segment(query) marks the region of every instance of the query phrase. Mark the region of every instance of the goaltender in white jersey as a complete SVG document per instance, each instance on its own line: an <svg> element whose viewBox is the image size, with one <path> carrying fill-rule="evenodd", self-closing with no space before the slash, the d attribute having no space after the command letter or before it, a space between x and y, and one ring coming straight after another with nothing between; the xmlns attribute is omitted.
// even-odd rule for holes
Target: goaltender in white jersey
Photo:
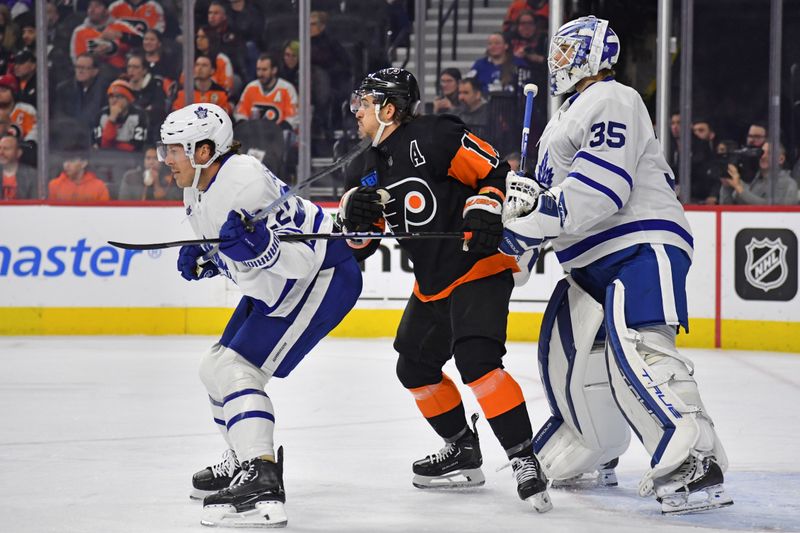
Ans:
<svg viewBox="0 0 800 533"><path fill-rule="evenodd" d="M520 266L532 265L541 245L549 240L568 276L557 284L544 315L539 340L539 364L552 415L535 437L534 448L554 487L593 484L616 485L615 466L629 444L631 427L653 459L638 488L641 496L655 495L665 514L693 512L732 504L722 485L728 461L693 377L693 363L674 348L678 327L689 331L685 284L693 248L691 231L674 191L674 180L655 137L646 108L636 91L613 80L621 44L605 20L585 16L563 25L552 40L549 56L550 91L554 96L575 90L548 125L542 135L535 180L511 172L508 176L503 216L505 229L500 251L520 258Z"/></svg>
<svg viewBox="0 0 800 533"><path fill-rule="evenodd" d="M271 377L286 377L306 354L345 317L359 297L362 285L360 270L345 241L282 241L282 236L293 233L331 232L332 220L316 205L288 193L289 188L254 157L239 154L229 115L214 104L192 104L170 114L162 125L159 158L171 168L177 184L183 188L187 216L198 238L221 238L218 250L194 244L180 248L178 269L186 280L198 280L222 274L237 284L244 294L221 336L200 361L200 376L208 392L213 419L229 447L221 462L194 474L192 498L204 497L202 524L210 526L248 527L281 527L286 525L282 446L276 452L273 440L275 412L265 388Z"/></svg>

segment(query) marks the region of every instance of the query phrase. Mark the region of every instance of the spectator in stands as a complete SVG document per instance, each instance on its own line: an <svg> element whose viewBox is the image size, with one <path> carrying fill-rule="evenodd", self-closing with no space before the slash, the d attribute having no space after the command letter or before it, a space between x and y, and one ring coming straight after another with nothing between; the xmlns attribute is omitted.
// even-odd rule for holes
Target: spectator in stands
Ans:
<svg viewBox="0 0 800 533"><path fill-rule="evenodd" d="M549 18L549 5L547 0L514 0L509 7L504 20L502 30L505 32L510 30L522 11L531 11L537 17Z"/></svg>
<svg viewBox="0 0 800 533"><path fill-rule="evenodd" d="M221 107L230 113L231 109L228 99L227 93L224 88L213 81L214 68L215 60L202 54L195 59L194 71L194 80L195 88L193 98L193 103L213 103ZM178 91L177 96L172 106L173 111L181 108L186 105L186 100L183 88Z"/></svg>
<svg viewBox="0 0 800 533"><path fill-rule="evenodd" d="M10 65L19 36L17 26L12 20L9 8L5 4L0 4L0 73L5 73Z"/></svg>
<svg viewBox="0 0 800 533"><path fill-rule="evenodd" d="M88 163L88 157L86 153L80 151L76 151L69 154L63 164L63 172L48 183L48 199L59 202L104 202L110 199L109 191L105 183L92 172L86 170Z"/></svg>
<svg viewBox="0 0 800 533"><path fill-rule="evenodd" d="M251 0L229 0L229 22L234 31L241 39L244 43L246 52L245 59L246 78L249 80L253 79L256 75L254 67L261 50L260 43L262 39L264 24L264 16Z"/></svg>
<svg viewBox="0 0 800 533"><path fill-rule="evenodd" d="M118 197L119 200L135 201L146 200L182 200L183 192L176 184L174 178L167 167L163 166L158 160L156 147L150 146L145 149L143 167L138 167L125 173L121 181Z"/></svg>
<svg viewBox="0 0 800 533"><path fill-rule="evenodd" d="M745 146L752 147L761 148L767 140L768 131L764 122L754 122L749 126Z"/></svg>
<svg viewBox="0 0 800 533"><path fill-rule="evenodd" d="M720 193L720 204L761 205L768 204L771 177L769 171L770 146L768 142L761 146L763 153L759 161L759 170L752 182L747 183L742 180L737 165L729 164L727 168L729 177L720 179L722 186ZM782 205L793 205L798 203L798 185L787 170L780 168L784 165L786 158L785 148L781 143L780 147L778 176L775 185L775 192L774 203Z"/></svg>
<svg viewBox="0 0 800 533"><path fill-rule="evenodd" d="M3 135L0 139L0 167L2 167L2 195L0 199L7 200L33 199L38 197L37 185L37 174L34 168L19 162L23 152L18 139L12 135Z"/></svg>
<svg viewBox="0 0 800 533"><path fill-rule="evenodd" d="M460 81L458 85L458 97L461 104L461 108L456 114L467 126L471 130L478 136L484 138L487 131L489 122L487 101L483 98L481 83L474 78L465 78Z"/></svg>
<svg viewBox="0 0 800 533"><path fill-rule="evenodd" d="M16 136L24 140L36 140L36 130L37 116L36 109L27 103L17 102L15 96L18 91L18 85L16 80L13 75L7 74L0 77L0 119L8 119L11 125L10 127L16 129Z"/></svg>
<svg viewBox="0 0 800 533"><path fill-rule="evenodd" d="M714 165L716 160L715 131L709 120L703 117L696 117L692 124L691 165L691 203L716 204L719 192L719 184L718 165Z"/></svg>
<svg viewBox="0 0 800 533"><path fill-rule="evenodd" d="M98 148L119 150L128 152L141 151L148 138L148 121L146 112L134 104L135 96L129 83L121 78L111 83L107 89L108 105L103 108L94 129L94 145Z"/></svg>
<svg viewBox="0 0 800 533"><path fill-rule="evenodd" d="M36 60L34 54L27 50L21 50L15 54L15 61L13 69L14 76L17 78L19 88L15 98L17 102L28 104L35 108L37 103L36 86Z"/></svg>
<svg viewBox="0 0 800 533"><path fill-rule="evenodd" d="M26 12L16 18L15 20L20 32L20 45L19 50L25 50L35 54L36 44L36 38L35 17L33 12Z"/></svg>
<svg viewBox="0 0 800 533"><path fill-rule="evenodd" d="M312 11L309 16L312 66L318 67L326 73L329 80L330 94L330 108L333 112L332 117L334 121L330 126L335 128L340 125L340 116L338 112L340 104L349 98L353 84L351 77L351 66L349 56L343 46L326 32L326 26L328 18L327 13L323 11ZM319 114L315 111L315 117Z"/></svg>
<svg viewBox="0 0 800 533"><path fill-rule="evenodd" d="M164 11L159 2L152 0L116 0L110 5L109 9L110 15L116 19L124 21L136 28L142 34L148 29L153 29L163 33L165 29L165 18Z"/></svg>
<svg viewBox="0 0 800 533"><path fill-rule="evenodd" d="M244 41L231 24L228 17L226 4L221 0L212 0L208 9L208 24L205 29L208 35L214 34L218 36L220 45L218 51L223 52L231 60L234 72L241 77L245 77L246 73L244 65L245 51Z"/></svg>
<svg viewBox="0 0 800 533"><path fill-rule="evenodd" d="M47 0L46 7L47 35L48 56L49 82L51 87L57 87L59 83L72 77L73 73L72 69L73 63L70 57L70 43L72 32L74 28L72 24L62 20L57 4L58 0Z"/></svg>
<svg viewBox="0 0 800 533"><path fill-rule="evenodd" d="M292 40L285 43L283 47L283 52L281 60L281 64L279 70L279 77L284 79L293 85L297 91L299 83L299 42L296 40Z"/></svg>
<svg viewBox="0 0 800 533"><path fill-rule="evenodd" d="M231 60L228 55L220 51L220 39L219 35L208 27L202 27L197 30L195 39L196 51L196 55L204 55L214 58L214 72L213 81L225 89L229 93L233 90L234 84L234 68Z"/></svg>
<svg viewBox="0 0 800 533"><path fill-rule="evenodd" d="M245 87L233 117L238 121L263 118L274 122L282 127L296 131L298 124L297 108L298 104L298 95L293 86L285 80L278 77L278 59L276 54L263 53L259 56L256 67L257 79L251 82Z"/></svg>
<svg viewBox="0 0 800 533"><path fill-rule="evenodd" d="M461 73L459 69L455 68L446 68L440 73L439 80L439 84L440 94L433 100L433 112L437 114L449 113L450 114L456 113L460 105L459 100L459 89L458 84L461 79Z"/></svg>
<svg viewBox="0 0 800 533"><path fill-rule="evenodd" d="M142 47L149 71L152 75L157 76L169 82L177 79L180 71L180 66L177 58L172 55L165 52L163 48L162 34L156 30L151 29L144 32Z"/></svg>
<svg viewBox="0 0 800 533"><path fill-rule="evenodd" d="M466 77L477 79L481 84L483 93L488 95L492 91L517 90L518 72L519 66L525 66L524 61L515 57L510 53L509 44L502 33L491 33L487 39L486 56L475 61Z"/></svg>
<svg viewBox="0 0 800 533"><path fill-rule="evenodd" d="M155 125L160 125L166 115L166 105L162 79L151 74L143 55L139 53L133 53L129 55L126 69L127 80L130 85L135 98L134 103L148 114L148 121L151 126L151 137L158 134Z"/></svg>
<svg viewBox="0 0 800 533"><path fill-rule="evenodd" d="M668 157L668 163L672 169L675 176L678 176L679 162L679 148L680 144L679 139L680 136L681 120L679 112L673 112L670 117L670 147Z"/></svg>
<svg viewBox="0 0 800 533"><path fill-rule="evenodd" d="M518 16L515 23L507 37L512 54L516 57L525 61L532 67L536 67L546 69L546 62L548 51L548 42L546 29L540 29L537 24L537 19L533 11L529 10L524 10Z"/></svg>
<svg viewBox="0 0 800 533"><path fill-rule="evenodd" d="M94 127L94 122L106 100L106 90L110 81L99 76L97 60L93 55L85 53L78 56L75 62L73 79L63 81L56 89L54 104L55 115L67 116L79 120L87 126L87 131Z"/></svg>
<svg viewBox="0 0 800 533"><path fill-rule="evenodd" d="M108 11L107 0L89 0L87 10L87 19L73 30L70 48L70 53L73 63L80 54L89 52L117 71L125 67L125 57L128 51L141 45L142 40L141 35L134 27L123 21L115 20Z"/></svg>

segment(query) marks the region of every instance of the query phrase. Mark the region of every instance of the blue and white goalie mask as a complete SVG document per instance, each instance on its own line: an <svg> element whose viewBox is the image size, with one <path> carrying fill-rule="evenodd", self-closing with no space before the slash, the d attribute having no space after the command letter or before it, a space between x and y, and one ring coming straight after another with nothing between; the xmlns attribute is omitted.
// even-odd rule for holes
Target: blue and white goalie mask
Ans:
<svg viewBox="0 0 800 533"><path fill-rule="evenodd" d="M548 59L550 93L554 96L563 94L573 89L580 80L595 75L602 70L612 68L618 60L620 48L619 40L607 21L590 15L573 20L561 26L551 41Z"/></svg>

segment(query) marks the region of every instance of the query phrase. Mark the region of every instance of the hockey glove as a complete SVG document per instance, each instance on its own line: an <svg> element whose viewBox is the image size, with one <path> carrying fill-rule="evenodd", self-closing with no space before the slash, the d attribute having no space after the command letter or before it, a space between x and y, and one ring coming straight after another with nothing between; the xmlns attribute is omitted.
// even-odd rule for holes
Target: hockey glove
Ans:
<svg viewBox="0 0 800 533"><path fill-rule="evenodd" d="M352 188L346 192L340 200L338 217L345 229L349 231L371 231L373 226L383 215L383 208L390 198L388 191L372 187L362 186Z"/></svg>
<svg viewBox="0 0 800 533"><path fill-rule="evenodd" d="M502 205L499 196L493 193L474 195L467 199L463 212L464 221L461 230L472 232L472 237L464 241L463 250L479 254L488 255L496 253L502 236L503 228L501 217Z"/></svg>
<svg viewBox="0 0 800 533"><path fill-rule="evenodd" d="M244 209L241 213L231 210L227 219L220 230L220 251L231 259L251 268L269 268L275 264L280 254L280 241L277 235L268 228L266 219L254 220Z"/></svg>
<svg viewBox="0 0 800 533"><path fill-rule="evenodd" d="M563 226L567 215L563 195L559 187L553 187L539 195L533 206L533 210L523 216L505 221L502 239L499 248L502 253L513 256L520 256L528 250L539 248L545 241L559 236L563 231Z"/></svg>
<svg viewBox="0 0 800 533"><path fill-rule="evenodd" d="M189 245L180 247L177 264L177 268L183 278L190 281L213 277L219 274L219 270L211 260L200 265L196 262L205 252L199 245Z"/></svg>
<svg viewBox="0 0 800 533"><path fill-rule="evenodd" d="M506 195L503 205L503 221L504 223L511 219L524 216L531 212L536 204L537 198L545 189L535 180L524 175L518 174L513 171L508 171L506 178Z"/></svg>

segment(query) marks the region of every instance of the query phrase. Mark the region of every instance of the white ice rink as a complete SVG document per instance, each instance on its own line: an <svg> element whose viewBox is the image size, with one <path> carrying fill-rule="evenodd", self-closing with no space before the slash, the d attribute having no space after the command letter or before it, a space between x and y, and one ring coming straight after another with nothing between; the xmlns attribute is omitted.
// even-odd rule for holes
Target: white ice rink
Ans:
<svg viewBox="0 0 800 533"><path fill-rule="evenodd" d="M800 394L800 355L702 350L686 350L695 361L702 395L714 419L731 461L726 486L736 502L733 507L695 516L662 517L657 502L636 497L636 486L648 460L636 439L618 467L620 487L579 493L551 491L555 509L539 516L517 498L510 470L494 471L507 461L484 419L479 422L487 484L479 490L457 493L425 492L411 487L410 462L440 448L442 444L417 411L409 394L394 377L394 356L389 339L363 341L327 339L287 378L267 385L276 410L276 442L285 446L285 480L290 532L536 532L785 531L800 531L800 428L796 420ZM0 338L0 402L6 415L0 429L0 533L172 532L209 531L199 524L201 506L188 498L191 473L218 460L224 444L211 421L206 396L197 374L197 360L213 339L200 337L91 337L5 338ZM506 365L523 387L535 429L545 420L548 412L537 370L534 344L510 344ZM460 386L468 409L475 410L477 405L470 391Z"/></svg>

